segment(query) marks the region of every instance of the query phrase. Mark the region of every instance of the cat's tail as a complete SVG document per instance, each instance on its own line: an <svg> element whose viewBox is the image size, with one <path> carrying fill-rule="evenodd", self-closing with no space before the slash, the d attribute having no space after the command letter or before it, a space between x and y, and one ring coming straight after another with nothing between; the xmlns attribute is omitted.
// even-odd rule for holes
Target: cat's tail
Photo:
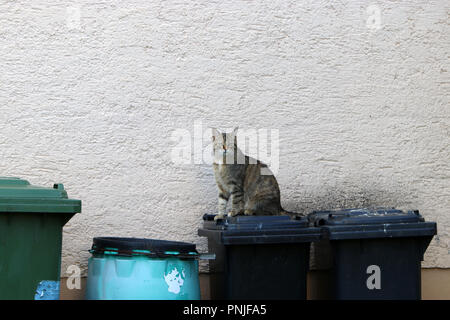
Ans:
<svg viewBox="0 0 450 320"><path fill-rule="evenodd" d="M280 215L287 215L291 217L303 217L306 215L303 213L301 213L289 211L282 208L281 207Z"/></svg>

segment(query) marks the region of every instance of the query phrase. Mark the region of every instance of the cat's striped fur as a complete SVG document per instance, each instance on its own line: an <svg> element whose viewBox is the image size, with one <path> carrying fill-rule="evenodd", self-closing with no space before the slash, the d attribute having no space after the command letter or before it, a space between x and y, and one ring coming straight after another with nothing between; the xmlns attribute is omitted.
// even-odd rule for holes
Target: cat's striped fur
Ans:
<svg viewBox="0 0 450 320"><path fill-rule="evenodd" d="M221 133L216 129L212 129L213 133L213 141L214 161L213 166L216 182L219 190L218 203L218 214L215 219L223 218L225 215L232 216L241 214L248 215L272 215L289 214L281 207L280 196L280 190L276 179L268 167L263 163L258 160L244 155L237 146L236 127L232 133ZM227 214L226 210L228 202L231 202L231 209Z"/></svg>

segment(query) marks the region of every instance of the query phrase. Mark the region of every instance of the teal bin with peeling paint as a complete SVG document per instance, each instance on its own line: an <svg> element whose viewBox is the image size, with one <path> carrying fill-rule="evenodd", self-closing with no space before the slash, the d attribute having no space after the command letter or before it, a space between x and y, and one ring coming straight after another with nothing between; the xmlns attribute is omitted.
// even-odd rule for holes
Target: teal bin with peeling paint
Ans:
<svg viewBox="0 0 450 320"><path fill-rule="evenodd" d="M198 261L199 255L194 244L182 242L148 239L106 237L98 237L93 239L93 244L90 251L92 255L88 262L88 275L86 291L86 299L91 300L200 300L200 294L198 267Z"/></svg>
<svg viewBox="0 0 450 320"><path fill-rule="evenodd" d="M60 286L61 252L63 227L75 213L81 212L81 200L69 199L62 184L56 184L52 187L48 188L31 185L28 181L18 178L0 177L0 300L59 300Z"/></svg>

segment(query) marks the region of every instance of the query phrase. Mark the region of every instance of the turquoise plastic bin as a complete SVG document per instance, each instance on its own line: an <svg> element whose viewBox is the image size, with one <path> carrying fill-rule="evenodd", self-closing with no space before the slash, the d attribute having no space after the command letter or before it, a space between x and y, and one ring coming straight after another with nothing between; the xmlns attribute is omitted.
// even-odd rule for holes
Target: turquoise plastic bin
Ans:
<svg viewBox="0 0 450 320"><path fill-rule="evenodd" d="M86 293L86 299L91 300L200 300L200 293L198 270L198 253L195 248L195 244L179 242L149 239L103 237L94 239L88 264L88 275Z"/></svg>

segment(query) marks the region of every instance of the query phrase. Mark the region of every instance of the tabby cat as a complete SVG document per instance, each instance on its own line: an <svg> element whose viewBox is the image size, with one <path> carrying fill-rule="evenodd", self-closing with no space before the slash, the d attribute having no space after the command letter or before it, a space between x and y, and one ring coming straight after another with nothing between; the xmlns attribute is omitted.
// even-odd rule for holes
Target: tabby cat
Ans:
<svg viewBox="0 0 450 320"><path fill-rule="evenodd" d="M265 163L245 155L242 152L237 146L237 127L230 133L222 133L213 128L212 134L214 157L213 166L215 178L219 190L218 201L218 215L216 215L215 220L224 218L227 215L232 217L240 214L249 215L272 215L291 214L282 208L280 201L280 190L276 179ZM231 211L226 214L226 207L231 197Z"/></svg>

